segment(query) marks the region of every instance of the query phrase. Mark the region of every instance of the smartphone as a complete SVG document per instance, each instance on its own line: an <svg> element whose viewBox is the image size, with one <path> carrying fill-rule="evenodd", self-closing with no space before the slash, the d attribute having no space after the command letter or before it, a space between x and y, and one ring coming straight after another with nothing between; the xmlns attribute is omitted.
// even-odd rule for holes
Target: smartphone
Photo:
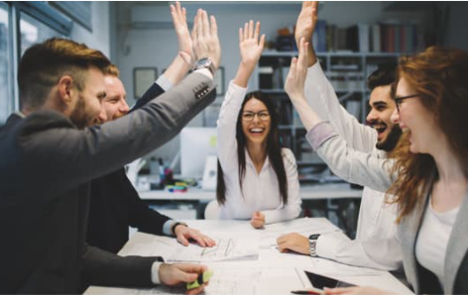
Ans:
<svg viewBox="0 0 468 295"><path fill-rule="evenodd" d="M321 289L323 290L326 287L331 288L342 287L346 287L357 286L352 284L334 279L329 277L324 276L313 273L312 272L304 271L310 282L314 288Z"/></svg>

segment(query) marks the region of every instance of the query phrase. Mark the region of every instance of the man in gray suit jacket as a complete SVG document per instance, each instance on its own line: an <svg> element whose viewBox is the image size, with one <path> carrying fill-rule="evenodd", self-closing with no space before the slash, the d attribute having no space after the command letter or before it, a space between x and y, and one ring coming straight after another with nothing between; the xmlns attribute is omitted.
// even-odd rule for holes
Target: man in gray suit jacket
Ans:
<svg viewBox="0 0 468 295"><path fill-rule="evenodd" d="M61 39L51 39L27 49L20 63L18 78L23 113L12 114L0 132L0 230L4 238L0 246L0 293L77 293L83 276L93 284L121 286L150 286L161 283L169 285L193 281L205 270L204 266L184 264L169 265L157 262L157 257L122 257L85 245L89 197L89 181L110 172L158 147L172 138L197 114L214 100L213 71L219 66L220 54L219 41L215 30L199 30L199 34L207 34L197 56L205 56L210 61L200 65L198 69L175 87L132 114L94 128L86 127L93 123L101 110L100 101L105 95L103 70L111 63L102 53L72 41ZM206 12L202 12L200 16L206 20Z"/></svg>

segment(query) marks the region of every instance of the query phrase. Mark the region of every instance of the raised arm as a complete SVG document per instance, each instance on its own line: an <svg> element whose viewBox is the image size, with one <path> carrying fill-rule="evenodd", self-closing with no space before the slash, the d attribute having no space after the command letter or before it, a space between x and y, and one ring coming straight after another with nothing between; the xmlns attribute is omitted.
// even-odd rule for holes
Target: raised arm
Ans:
<svg viewBox="0 0 468 295"><path fill-rule="evenodd" d="M366 152L373 149L377 140L377 133L371 128L362 124L341 105L335 92L331 84L323 72L317 60L312 42L311 41L316 25L318 19L317 15L318 1L304 1L302 9L297 19L295 37L298 45L300 41L300 38L304 38L306 42L310 42L307 48L308 52L307 62L308 70L305 88L305 96L308 102L319 116L324 120L330 122L336 130L350 146L360 151Z"/></svg>
<svg viewBox="0 0 468 295"><path fill-rule="evenodd" d="M307 57L308 53L304 39L301 39L299 50L299 59L293 58L288 76L286 82L285 89L298 113L308 133L307 138L312 147L316 150L318 154L328 165L335 174L347 181L370 187L379 191L386 191L393 180L390 174L390 170L393 164L391 160L382 159L369 152L362 152L354 149L347 144L341 135L334 130L333 126L323 121L310 105L308 104L304 95L304 83L307 71Z"/></svg>
<svg viewBox="0 0 468 295"><path fill-rule="evenodd" d="M238 115L245 95L247 90L248 81L262 53L265 41L265 34L259 38L260 30L260 24L258 21L254 29L254 23L251 19L250 23L245 23L244 28L239 28L239 45L241 60L235 78L231 81L220 111L220 115L217 123L218 129L218 155L221 166L224 170L228 170L237 169L237 156L236 127Z"/></svg>

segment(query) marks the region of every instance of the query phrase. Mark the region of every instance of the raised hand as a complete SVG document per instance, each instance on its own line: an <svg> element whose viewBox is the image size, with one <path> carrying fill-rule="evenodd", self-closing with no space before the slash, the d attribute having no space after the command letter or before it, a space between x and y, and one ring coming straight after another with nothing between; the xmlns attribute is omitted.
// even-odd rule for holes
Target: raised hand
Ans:
<svg viewBox="0 0 468 295"><path fill-rule="evenodd" d="M318 1L304 1L302 7L301 11L299 15L296 23L295 34L296 43L299 44L301 38L304 38L306 42L310 42L310 47L308 47L309 52L308 61L308 66L312 66L316 61L316 56L315 56L311 41L315 28L318 19L317 15L318 7Z"/></svg>
<svg viewBox="0 0 468 295"><path fill-rule="evenodd" d="M177 35L179 47L179 52L184 60L186 62L190 65L193 65L194 62L192 38L191 38L186 19L186 9L182 7L179 2L176 2L175 5L170 5L171 14L175 30Z"/></svg>
<svg viewBox="0 0 468 295"><path fill-rule="evenodd" d="M299 57L292 59L289 73L286 79L285 90L291 100L305 100L304 91L304 86L307 74L307 70L308 66L307 64L308 52L307 47L309 42L305 42L304 38L301 38L299 44Z"/></svg>
<svg viewBox="0 0 468 295"><path fill-rule="evenodd" d="M195 18L192 33L193 47L196 60L203 58L209 58L212 62L216 69L219 67L221 58L221 49L219 40L218 36L217 25L215 17L213 16L210 17L210 21L208 21L208 16L206 11L199 9Z"/></svg>
<svg viewBox="0 0 468 295"><path fill-rule="evenodd" d="M254 68L260 58L264 47L265 41L265 35L263 34L259 41L260 27L260 22L256 23L255 30L254 27L254 21L250 19L250 22L244 24L244 31L241 27L239 30L239 45L241 58L241 62L245 65Z"/></svg>
<svg viewBox="0 0 468 295"><path fill-rule="evenodd" d="M252 20L244 25L244 29L240 28L239 31L239 45L241 58L241 62L239 66L238 70L234 79L234 83L239 86L243 87L247 87L248 81L260 57L264 47L265 41L265 35L263 34L259 41L260 27L260 22L257 22L254 29L254 21Z"/></svg>

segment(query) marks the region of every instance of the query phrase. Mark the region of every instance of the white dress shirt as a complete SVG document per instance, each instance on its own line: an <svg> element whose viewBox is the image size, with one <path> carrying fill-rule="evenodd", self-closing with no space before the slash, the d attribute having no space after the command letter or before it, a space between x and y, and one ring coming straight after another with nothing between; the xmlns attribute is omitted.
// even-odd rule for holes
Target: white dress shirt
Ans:
<svg viewBox="0 0 468 295"><path fill-rule="evenodd" d="M334 89L323 73L319 63L317 63L308 69L305 92L308 102L323 120L329 121L334 130L340 137L343 146L343 139L347 149L351 148L358 153L345 153L343 149L323 149L318 153L330 167L333 172L346 180L366 186L373 179L362 177L359 170L364 169L368 171L382 171L381 165L387 154L374 148L377 142L377 132L372 128L359 123L357 119L346 111L339 102ZM400 268L402 263L402 255L397 233L396 217L397 211L396 204L388 205L385 201L385 193L365 187L363 192L358 222L356 240L351 240L342 233L323 234L318 239L316 249L318 256L324 257L349 264L387 270L394 270ZM328 137L324 124L319 124L307 133L307 138L316 151L319 147L314 145ZM364 161L365 165L353 166L353 158L364 155L374 161ZM337 152L344 152L341 156L336 155Z"/></svg>
<svg viewBox="0 0 468 295"><path fill-rule="evenodd" d="M258 173L246 149L246 160L246 168L242 191L239 182L237 149L236 130L237 118L243 102L247 89L236 85L231 81L220 111L220 115L217 123L218 129L218 157L223 170L226 189L226 202L220 209L220 219L251 219L255 211L259 211L265 215L265 224L290 220L298 217L301 210L301 200L299 196L299 185L297 167L294 155L289 149L283 148L282 154L288 185L288 203L284 204L280 196L277 176L267 157L261 171Z"/></svg>

